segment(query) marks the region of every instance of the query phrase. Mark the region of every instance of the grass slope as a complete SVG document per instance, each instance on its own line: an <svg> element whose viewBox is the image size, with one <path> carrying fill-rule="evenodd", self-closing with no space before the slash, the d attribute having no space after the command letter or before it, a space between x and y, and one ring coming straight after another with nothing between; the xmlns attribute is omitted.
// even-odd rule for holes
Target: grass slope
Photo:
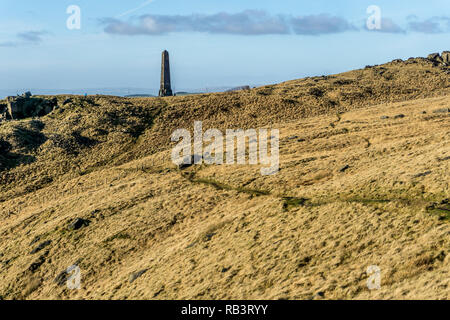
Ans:
<svg viewBox="0 0 450 320"><path fill-rule="evenodd" d="M450 113L432 111L450 107L450 82L448 70L435 67L425 59L413 59L327 77L302 79L246 91L182 97L158 98L76 97L56 111L40 119L28 119L0 124L0 139L11 145L0 154L0 219L0 297L6 299L56 299L60 298L137 299L283 299L450 298L450 228L448 221L450 154ZM272 176L261 176L258 166L196 166L180 171L170 162L170 135L175 128L192 129L194 120L204 120L204 128L272 127L280 130L280 172ZM82 290L67 290L63 270L75 263L81 268ZM366 268L377 264L382 270L382 290L368 291ZM77 231L70 227L77 218L85 221ZM69 97L59 96L60 105Z"/></svg>

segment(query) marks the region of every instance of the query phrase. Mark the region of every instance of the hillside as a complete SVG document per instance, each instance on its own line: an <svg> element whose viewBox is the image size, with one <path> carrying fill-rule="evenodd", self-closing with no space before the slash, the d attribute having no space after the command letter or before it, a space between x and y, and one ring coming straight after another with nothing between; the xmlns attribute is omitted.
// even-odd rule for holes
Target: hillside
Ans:
<svg viewBox="0 0 450 320"><path fill-rule="evenodd" d="M0 297L4 299L90 299L293 299L450 298L450 204L450 112L450 68L438 66L426 59L415 58L324 77L306 78L244 91L162 98L123 98L104 96L55 96L60 107L46 116L0 123L0 253ZM202 165L180 170L170 161L170 134L177 128L192 129L195 120L203 120L203 128L276 128L280 130L280 173L262 177L257 166ZM82 290L68 290L62 272L75 263L81 268ZM381 290L368 291L366 268L371 265L379 266L382 273Z"/></svg>

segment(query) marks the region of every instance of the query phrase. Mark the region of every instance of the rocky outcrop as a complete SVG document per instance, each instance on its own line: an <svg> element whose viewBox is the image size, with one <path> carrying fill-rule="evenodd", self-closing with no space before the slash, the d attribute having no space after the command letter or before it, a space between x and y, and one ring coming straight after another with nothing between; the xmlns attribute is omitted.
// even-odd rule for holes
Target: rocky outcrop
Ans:
<svg viewBox="0 0 450 320"><path fill-rule="evenodd" d="M7 119L7 105L5 104L1 104L0 102L0 123L5 120Z"/></svg>
<svg viewBox="0 0 450 320"><path fill-rule="evenodd" d="M448 65L450 65L450 51L444 51L442 54L442 58L445 64L446 63Z"/></svg>
<svg viewBox="0 0 450 320"><path fill-rule="evenodd" d="M446 51L442 52L442 55L438 53L433 53L427 56L428 60L433 61L436 66L441 65L446 66L450 66L450 51Z"/></svg>
<svg viewBox="0 0 450 320"><path fill-rule="evenodd" d="M26 118L30 117L34 117L43 116L50 113L56 108L58 103L56 98L50 99L37 98L33 97L30 92L26 92L26 93L20 96L11 96L6 98L6 105L0 105L0 119L7 120L14 120Z"/></svg>

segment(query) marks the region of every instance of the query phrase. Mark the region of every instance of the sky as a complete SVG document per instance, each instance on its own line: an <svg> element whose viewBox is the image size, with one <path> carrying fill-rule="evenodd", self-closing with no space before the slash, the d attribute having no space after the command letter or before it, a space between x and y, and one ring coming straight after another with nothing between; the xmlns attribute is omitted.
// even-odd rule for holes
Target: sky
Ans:
<svg viewBox="0 0 450 320"><path fill-rule="evenodd" d="M205 90L218 87L271 84L304 77L337 73L366 66L384 63L397 58L405 59L450 49L450 7L447 0L338 0L257 0L126 0L0 0L0 90L18 91L32 88L45 89L131 88L143 88L155 94L159 87L161 52L166 49L170 53L173 89L177 91L190 89Z"/></svg>

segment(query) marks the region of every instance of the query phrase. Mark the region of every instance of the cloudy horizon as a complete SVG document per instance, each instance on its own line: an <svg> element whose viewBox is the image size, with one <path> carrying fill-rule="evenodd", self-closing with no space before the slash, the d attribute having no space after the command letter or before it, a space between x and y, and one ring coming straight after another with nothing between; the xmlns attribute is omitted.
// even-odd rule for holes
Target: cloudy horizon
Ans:
<svg viewBox="0 0 450 320"><path fill-rule="evenodd" d="M287 0L281 4L272 0L243 2L232 0L226 3L215 0L194 0L187 3L180 0L135 0L126 2L98 0L94 1L48 1L43 4L28 0L19 2L4 0L0 3L0 70L4 76L0 82L0 90L17 90L21 88L148 88L152 90L158 87L161 50L170 51L174 86L181 88L201 88L275 83L301 77L336 73L363 67L368 64L380 64L396 58L407 58L450 49L447 45L450 32L450 11L443 0L417 1L367 1L343 0L338 3L321 0L310 3ZM74 12L69 10L73 6L80 8L80 28L69 29L68 21ZM368 28L368 23L374 12L368 9L374 6L380 8L380 24L378 28Z"/></svg>

